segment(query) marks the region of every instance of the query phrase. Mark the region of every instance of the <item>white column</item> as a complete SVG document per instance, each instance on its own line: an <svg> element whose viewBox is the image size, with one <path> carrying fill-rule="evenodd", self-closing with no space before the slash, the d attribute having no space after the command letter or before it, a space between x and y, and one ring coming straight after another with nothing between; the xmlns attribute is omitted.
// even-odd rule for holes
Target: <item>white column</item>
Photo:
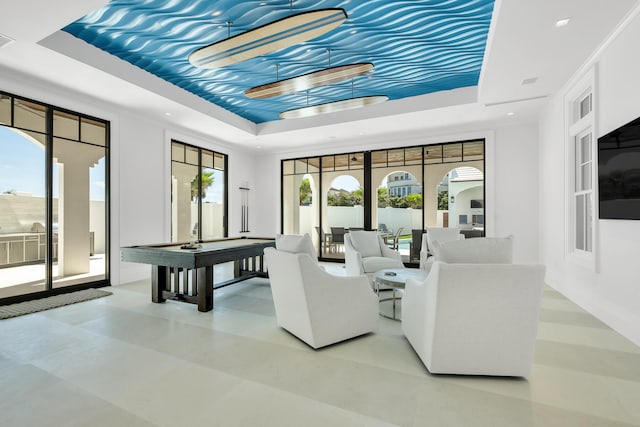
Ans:
<svg viewBox="0 0 640 427"><path fill-rule="evenodd" d="M89 259L90 255L90 204L89 200L90 192L90 169L105 155L103 151L89 145L66 141L55 141L54 146L54 157L59 166L58 233L58 271L60 277L86 273L90 271Z"/></svg>
<svg viewBox="0 0 640 427"><path fill-rule="evenodd" d="M191 190L192 182L197 178L198 168L193 165L178 163L172 164L172 175L175 180L174 187L175 191L173 195L176 208L176 220L174 224L177 229L171 232L180 242L193 240L192 233L191 202Z"/></svg>

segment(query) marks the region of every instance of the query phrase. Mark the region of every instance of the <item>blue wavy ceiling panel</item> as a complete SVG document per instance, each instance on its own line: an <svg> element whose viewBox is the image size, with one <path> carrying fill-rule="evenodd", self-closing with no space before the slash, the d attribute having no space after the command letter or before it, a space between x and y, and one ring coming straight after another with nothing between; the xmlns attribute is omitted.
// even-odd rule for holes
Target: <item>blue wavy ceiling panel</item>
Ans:
<svg viewBox="0 0 640 427"><path fill-rule="evenodd" d="M256 123L278 120L278 114L283 111L358 96L386 95L393 100L447 90L477 85L482 64L493 7L494 0L294 0L292 13L288 0L114 0L103 7L65 27L64 31L194 94ZM306 43L285 48L270 54L218 69L203 69L189 64L187 57L193 50L227 38L229 32L234 35L291 15L324 8L343 8L349 17L340 27ZM333 66L372 61L375 67L374 72L354 79L304 92L267 99L246 98L243 91L254 86L292 77L328 67Z"/></svg>

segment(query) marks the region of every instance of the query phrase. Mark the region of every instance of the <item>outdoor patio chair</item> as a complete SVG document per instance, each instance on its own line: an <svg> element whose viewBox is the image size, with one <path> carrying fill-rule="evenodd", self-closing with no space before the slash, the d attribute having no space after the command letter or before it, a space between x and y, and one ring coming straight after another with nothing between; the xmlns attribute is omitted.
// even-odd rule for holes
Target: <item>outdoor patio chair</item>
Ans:
<svg viewBox="0 0 640 427"><path fill-rule="evenodd" d="M396 231L394 235L389 239L388 238L387 244L391 249L397 251L398 249L399 241L399 237L402 231L403 231L403 227L399 227Z"/></svg>
<svg viewBox="0 0 640 427"><path fill-rule="evenodd" d="M343 227L330 227L331 231L331 239L334 245L336 245L336 250L340 246L344 246L344 236L346 232L345 228Z"/></svg>
<svg viewBox="0 0 640 427"><path fill-rule="evenodd" d="M336 245L332 240L332 235L324 232L319 226L314 226L319 235L320 242L322 249L322 253L329 252L335 252Z"/></svg>

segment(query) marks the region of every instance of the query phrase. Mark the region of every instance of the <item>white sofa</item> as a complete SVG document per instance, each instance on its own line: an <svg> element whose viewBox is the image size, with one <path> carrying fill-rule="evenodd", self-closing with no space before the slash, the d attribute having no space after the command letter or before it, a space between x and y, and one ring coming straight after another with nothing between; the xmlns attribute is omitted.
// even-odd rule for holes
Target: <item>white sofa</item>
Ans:
<svg viewBox="0 0 640 427"><path fill-rule="evenodd" d="M431 247L435 241L443 242L459 240L464 240L465 238L464 234L460 234L460 228L427 227L427 233L423 233L422 238L420 254L420 269L424 270L428 272L430 269L434 259Z"/></svg>
<svg viewBox="0 0 640 427"><path fill-rule="evenodd" d="M366 276L345 277L332 275L324 271L308 253L291 253L271 248L265 248L264 253L267 262L276 316L277 324L315 349L377 330L378 310L378 300L371 288Z"/></svg>
<svg viewBox="0 0 640 427"><path fill-rule="evenodd" d="M375 272L384 269L395 269L404 268L401 256L399 252L388 248L376 231L351 231L345 235L345 266L347 275L360 275L365 274L368 276L370 283L373 283L373 276Z"/></svg>
<svg viewBox="0 0 640 427"><path fill-rule="evenodd" d="M512 238L498 239L479 238L434 244L435 261L425 281L407 280L402 301L402 329L406 337L429 371L435 374L525 376L529 374L533 361L545 267L537 265L515 265L511 263Z"/></svg>

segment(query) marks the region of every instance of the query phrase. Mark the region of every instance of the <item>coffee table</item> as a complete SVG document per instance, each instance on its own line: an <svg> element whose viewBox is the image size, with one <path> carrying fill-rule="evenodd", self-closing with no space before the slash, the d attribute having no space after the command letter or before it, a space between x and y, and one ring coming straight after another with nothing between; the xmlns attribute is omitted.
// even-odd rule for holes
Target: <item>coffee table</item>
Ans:
<svg viewBox="0 0 640 427"><path fill-rule="evenodd" d="M386 269L377 271L374 275L374 286L379 298L379 302L392 301L392 314L389 315L381 310L379 312L381 316L396 320L400 320L399 313L399 308L397 304L400 299L397 294L398 290L404 289L407 278L414 278L420 280L426 279L428 273L419 269L404 268L402 269ZM382 285L391 288L392 296L388 298L380 298L380 293Z"/></svg>

